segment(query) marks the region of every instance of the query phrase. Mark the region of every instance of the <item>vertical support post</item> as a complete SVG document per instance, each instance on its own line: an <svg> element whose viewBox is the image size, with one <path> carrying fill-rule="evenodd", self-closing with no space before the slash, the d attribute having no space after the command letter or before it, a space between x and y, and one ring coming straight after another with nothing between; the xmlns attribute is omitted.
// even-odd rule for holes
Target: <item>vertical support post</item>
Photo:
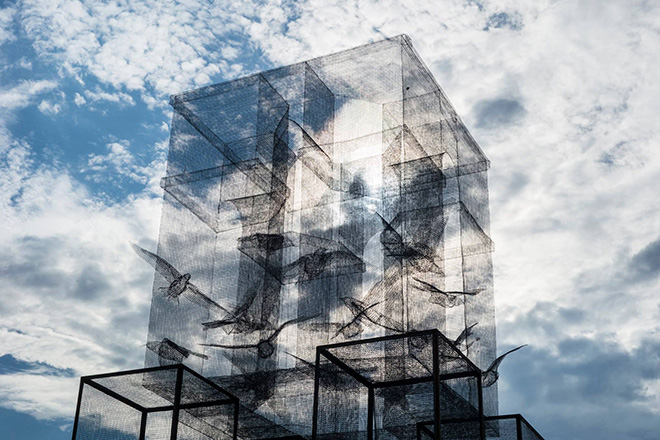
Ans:
<svg viewBox="0 0 660 440"><path fill-rule="evenodd" d="M441 431L440 408L440 394L439 371L439 343L438 332L437 330L433 332L432 344L433 342L433 367L432 371L433 377L433 397L434 429L434 440L441 440Z"/></svg>
<svg viewBox="0 0 660 440"><path fill-rule="evenodd" d="M519 413L517 416L516 414L516 426L517 436L517 440L523 440L522 430L522 426L521 417Z"/></svg>
<svg viewBox="0 0 660 440"><path fill-rule="evenodd" d="M312 432L312 440L316 440L318 433L319 401L320 375L320 350L317 346L316 353L315 371L314 382L314 392L313 409Z"/></svg>
<svg viewBox="0 0 660 440"><path fill-rule="evenodd" d="M239 416L239 401L240 400L236 399L234 404L234 408L233 423L234 423L233 430L233 440L237 440Z"/></svg>
<svg viewBox="0 0 660 440"><path fill-rule="evenodd" d="M480 370L476 375L478 394L478 409L479 413L480 435L480 440L486 440L486 429L485 424L484 405L483 396L482 377L482 373Z"/></svg>
<svg viewBox="0 0 660 440"><path fill-rule="evenodd" d="M368 416L367 423L367 440L374 440L374 425L375 419L374 415L375 411L375 402L374 389L370 386L368 389L368 411L367 418Z"/></svg>
<svg viewBox="0 0 660 440"><path fill-rule="evenodd" d="M146 436L146 428L148 413L147 411L142 411L141 418L139 440L145 440Z"/></svg>
<svg viewBox="0 0 660 440"><path fill-rule="evenodd" d="M178 433L178 426L180 405L182 388L183 374L183 365L178 363L177 368L177 374L176 379L174 399L173 406L172 422L170 440L176 440Z"/></svg>
<svg viewBox="0 0 660 440"><path fill-rule="evenodd" d="M84 382L83 378L81 377L80 381L78 397L77 402L75 415L74 424L72 432L72 440L76 440L77 431L80 413L80 410L83 392Z"/></svg>

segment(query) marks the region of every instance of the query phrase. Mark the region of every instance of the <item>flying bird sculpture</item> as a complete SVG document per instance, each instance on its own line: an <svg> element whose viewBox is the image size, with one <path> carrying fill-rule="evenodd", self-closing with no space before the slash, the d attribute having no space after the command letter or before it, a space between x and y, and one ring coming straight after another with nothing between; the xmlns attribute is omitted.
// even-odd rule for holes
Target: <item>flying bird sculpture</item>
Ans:
<svg viewBox="0 0 660 440"><path fill-rule="evenodd" d="M253 248L265 252L273 252L287 247L294 246L293 242L288 238L282 234L260 233L255 233L245 237L241 237L238 239L239 247L246 248Z"/></svg>
<svg viewBox="0 0 660 440"><path fill-rule="evenodd" d="M225 331L229 334L237 334L260 330L263 330L267 324L263 320L257 319L250 313L250 309L261 289L260 283L257 282L250 286L242 302L233 310L228 313L221 319L202 323L203 331L216 328L224 328L231 327L230 331Z"/></svg>
<svg viewBox="0 0 660 440"><path fill-rule="evenodd" d="M341 335L348 339L356 337L362 333L363 331L362 319L368 319L367 314L371 309L381 303L379 302L363 307L361 303L357 302L349 297L344 297L342 299L353 315L353 319L347 323L341 325L332 339L336 338L337 336Z"/></svg>
<svg viewBox="0 0 660 440"><path fill-rule="evenodd" d="M391 223L387 222L378 212L374 213L380 218L383 225L383 230L381 233L380 240L387 256L394 257L401 261L405 261L418 272L431 272L441 274L442 272L440 268L435 262L435 251L427 244L420 241L410 242L404 241L403 237L398 233Z"/></svg>
<svg viewBox="0 0 660 440"><path fill-rule="evenodd" d="M303 255L293 262L287 265L283 269L286 280L297 279L300 281L308 281L319 277L333 268L352 266L358 266L362 272L365 265L362 259L356 256L349 251L341 250L329 250L324 247L320 247L313 252Z"/></svg>
<svg viewBox="0 0 660 440"><path fill-rule="evenodd" d="M159 361L161 366L168 363L162 361L165 360L172 361L176 363L180 363L185 359L192 355L204 359L209 359L206 355L192 351L182 346L175 343L168 338L164 338L160 341L153 341L147 342L146 347L159 356Z"/></svg>
<svg viewBox="0 0 660 440"><path fill-rule="evenodd" d="M179 303L179 297L183 297L196 304L209 310L213 310L225 313L230 312L200 291L200 289L190 282L191 275L188 273L182 274L164 259L132 243L130 243L134 251L149 264L170 283L168 287L160 288L166 291L167 298L171 300L176 299Z"/></svg>
<svg viewBox="0 0 660 440"><path fill-rule="evenodd" d="M379 327L398 333L402 333L404 330L402 325L376 310L376 306L380 304L380 302L369 304L351 297L342 297L341 299L354 316L353 321L349 322L349 327L346 328L355 331L355 325L361 325L364 321L369 322Z"/></svg>
<svg viewBox="0 0 660 440"><path fill-rule="evenodd" d="M473 334L472 329L479 323L475 322L475 323L465 328L454 341L455 346L460 349L460 345L467 341L468 338ZM470 348L474 342L479 341L481 338L477 338L473 341L466 344L466 350Z"/></svg>
<svg viewBox="0 0 660 440"><path fill-rule="evenodd" d="M432 284L415 277L411 277L419 284L413 286L416 288L430 293L429 302L440 305L446 308L451 308L460 305L464 303L464 295L475 295L486 289L477 289L466 291L444 291Z"/></svg>
<svg viewBox="0 0 660 440"><path fill-rule="evenodd" d="M271 356L275 351L274 341L279 335L282 330L289 325L306 321L317 317L320 315L315 315L313 316L300 317L285 322L279 327L268 337L260 340L255 344L241 344L237 345L217 344L200 344L206 346L220 348L235 350L238 349L256 349L258 356L265 359Z"/></svg>
<svg viewBox="0 0 660 440"><path fill-rule="evenodd" d="M489 387L496 383L499 377L498 368L501 363L505 357L509 354L518 350L526 346L526 344L510 350L503 354L494 360L488 368L488 369L482 372L482 387Z"/></svg>

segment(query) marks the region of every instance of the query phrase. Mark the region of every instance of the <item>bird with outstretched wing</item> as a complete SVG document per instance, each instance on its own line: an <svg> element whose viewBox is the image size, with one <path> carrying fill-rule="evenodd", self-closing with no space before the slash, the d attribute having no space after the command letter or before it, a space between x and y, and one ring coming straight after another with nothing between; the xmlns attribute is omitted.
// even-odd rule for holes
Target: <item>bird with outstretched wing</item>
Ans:
<svg viewBox="0 0 660 440"><path fill-rule="evenodd" d="M312 252L301 256L296 260L283 268L284 278L288 280L308 281L319 277L323 275L327 272L335 268L356 267L358 271L364 271L364 261L349 251L343 250L329 250L325 247L321 247Z"/></svg>
<svg viewBox="0 0 660 440"><path fill-rule="evenodd" d="M460 345L467 341L467 339L473 334L472 329L479 323L475 322L475 323L465 328L454 341L454 346L460 349ZM477 338L473 341L466 344L466 350L470 348L474 342L479 341L481 338Z"/></svg>
<svg viewBox="0 0 660 440"><path fill-rule="evenodd" d="M260 319L256 319L250 312L251 307L261 290L262 286L260 282L254 282L248 289L241 303L224 317L219 320L210 321L201 323L204 331L216 328L224 328L227 334L237 334L254 331L262 330L266 327L267 323ZM228 331L227 330L228 327L232 327Z"/></svg>
<svg viewBox="0 0 660 440"><path fill-rule="evenodd" d="M487 387L491 386L497 381L499 377L498 368L501 363L505 357L509 354L518 350L526 346L526 344L513 349L508 351L497 358L492 362L488 369L482 372L482 386Z"/></svg>
<svg viewBox="0 0 660 440"><path fill-rule="evenodd" d="M201 292L199 288L190 282L191 275L188 273L182 274L163 258L144 249L131 242L130 244L134 251L151 266L170 283L168 287L160 288L166 291L167 299L179 301L179 297L183 297L188 300L196 304L209 310L213 310L229 314L228 310L217 303Z"/></svg>
<svg viewBox="0 0 660 440"><path fill-rule="evenodd" d="M442 272L440 268L435 262L435 252L430 246L422 242L406 242L403 238L396 230L393 225L384 219L378 212L374 213L379 217L382 223L383 227L380 238L381 244L387 256L396 258L400 261L407 263L418 272L431 272L441 274Z"/></svg>
<svg viewBox="0 0 660 440"><path fill-rule="evenodd" d="M206 346L220 348L235 350L238 349L256 349L258 356L265 359L271 356L275 351L274 341L279 335L282 330L289 325L298 323L310 320L319 316L318 314L313 316L308 316L292 319L285 322L271 333L271 335L266 338L260 340L255 344L241 344L237 345L219 344L200 344Z"/></svg>
<svg viewBox="0 0 660 440"><path fill-rule="evenodd" d="M477 289L466 291L445 291L428 282L422 280L416 277L411 277L418 283L417 285L413 284L413 287L430 293L429 302L440 305L446 308L451 308L460 305L464 303L463 295L468 295L472 296L481 292L486 289Z"/></svg>
<svg viewBox="0 0 660 440"><path fill-rule="evenodd" d="M169 363L164 360L180 363L185 359L192 355L204 359L208 359L208 356L193 351L175 343L168 338L164 338L160 341L151 341L147 342L146 347L159 356L159 362L161 366Z"/></svg>
<svg viewBox="0 0 660 440"><path fill-rule="evenodd" d="M357 320L362 322L367 321L379 327L398 333L403 333L404 330L402 325L377 310L376 307L380 302L369 304L351 297L342 297L341 299Z"/></svg>

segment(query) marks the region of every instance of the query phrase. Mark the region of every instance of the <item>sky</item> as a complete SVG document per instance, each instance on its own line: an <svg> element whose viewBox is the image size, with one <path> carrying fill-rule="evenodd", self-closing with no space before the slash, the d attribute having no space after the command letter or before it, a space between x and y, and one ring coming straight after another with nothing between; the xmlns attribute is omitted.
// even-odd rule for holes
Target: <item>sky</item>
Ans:
<svg viewBox="0 0 660 440"><path fill-rule="evenodd" d="M660 113L660 2L638 0L539 0L535 1L437 0L172 1L27 0L0 2L0 350L0 428L5 439L26 440L70 438L80 376L142 366L153 277L151 267L138 261L128 245L129 239L156 248L162 193L157 183L164 174L170 118L168 95L406 33L491 161L489 180L499 350L529 343L500 366L500 412L522 414L548 439L656 439L660 426L660 129L657 118Z"/></svg>

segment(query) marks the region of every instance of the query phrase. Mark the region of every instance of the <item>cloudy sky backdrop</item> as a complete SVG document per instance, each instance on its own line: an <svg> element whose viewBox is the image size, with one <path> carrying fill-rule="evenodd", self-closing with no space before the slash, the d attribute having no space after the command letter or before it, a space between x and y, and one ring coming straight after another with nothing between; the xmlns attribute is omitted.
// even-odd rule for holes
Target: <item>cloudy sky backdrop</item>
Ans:
<svg viewBox="0 0 660 440"><path fill-rule="evenodd" d="M0 2L0 354L0 429L5 439L70 439L79 375L140 367L143 357L153 273L127 246L130 239L155 248L160 214L159 178L163 176L171 112L167 104L168 95L403 33L409 36L492 163L490 185L499 348L530 344L501 365L500 400L502 413L521 412L549 439L656 439L660 426L660 115L660 3L645 0L501 1L473 0L238 1L158 0L27 0Z"/></svg>

